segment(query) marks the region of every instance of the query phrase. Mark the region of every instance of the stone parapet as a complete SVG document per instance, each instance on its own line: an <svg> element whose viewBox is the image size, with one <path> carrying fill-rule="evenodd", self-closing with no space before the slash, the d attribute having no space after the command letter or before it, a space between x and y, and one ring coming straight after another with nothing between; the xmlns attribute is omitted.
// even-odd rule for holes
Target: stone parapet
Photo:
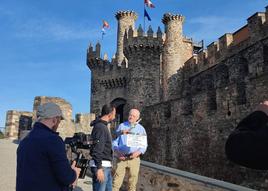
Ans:
<svg viewBox="0 0 268 191"><path fill-rule="evenodd" d="M136 51L145 51L149 49L150 49L157 52L161 52L162 50L163 44L162 33L160 29L158 29L158 32L154 35L153 31L151 27L149 27L149 29L147 32L147 33L140 32L139 31L137 36L135 36L134 37L132 28L131 27L128 31L128 33L125 33L124 38L124 53L127 58ZM142 30L141 25L138 30Z"/></svg>
<svg viewBox="0 0 268 191"><path fill-rule="evenodd" d="M197 72L202 72L202 71L227 59L240 52L244 49L258 42L267 38L268 36L268 23L267 19L268 12L266 7L266 12L257 12L247 19L248 24L242 27L233 33L227 33L222 36L216 41L207 46L207 50L204 50L198 53L198 55L203 55L206 51L205 59L197 59Z"/></svg>
<svg viewBox="0 0 268 191"><path fill-rule="evenodd" d="M145 161L141 161L140 173L137 188L137 190L156 191L154 190L169 191L169 190L176 191L184 190L191 191L201 190L204 191L245 191L255 191L255 190L230 183L210 178L172 168Z"/></svg>

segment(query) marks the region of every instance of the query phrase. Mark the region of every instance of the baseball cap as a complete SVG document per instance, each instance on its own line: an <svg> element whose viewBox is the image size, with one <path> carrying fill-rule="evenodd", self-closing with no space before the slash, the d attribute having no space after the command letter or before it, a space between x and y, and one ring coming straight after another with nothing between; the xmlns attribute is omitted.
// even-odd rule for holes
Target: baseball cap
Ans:
<svg viewBox="0 0 268 191"><path fill-rule="evenodd" d="M54 103L50 102L44 104L39 106L37 110L37 118L49 118L58 117L56 116L61 117L62 121L64 119L62 111L58 105Z"/></svg>

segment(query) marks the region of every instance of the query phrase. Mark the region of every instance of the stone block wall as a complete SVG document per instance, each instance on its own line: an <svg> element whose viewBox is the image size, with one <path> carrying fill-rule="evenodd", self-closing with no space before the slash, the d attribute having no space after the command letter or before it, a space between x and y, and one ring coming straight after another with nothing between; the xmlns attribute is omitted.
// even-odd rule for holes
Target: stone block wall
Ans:
<svg viewBox="0 0 268 191"><path fill-rule="evenodd" d="M90 126L90 124L94 119L95 121L95 114L91 113L88 113L84 114L78 113L77 115L76 113L75 120L76 132L83 132L87 134L91 134L92 128L94 128Z"/></svg>
<svg viewBox="0 0 268 191"><path fill-rule="evenodd" d="M201 90L191 94L191 104L187 104L191 113L184 113L185 107L184 103L187 101L187 97L166 102L145 108L142 114L143 119L142 123L147 130L149 147L144 159L155 163L160 164L206 176L246 186L260 190L268 189L267 181L268 177L266 171L258 171L245 168L238 166L227 160L224 150L227 137L236 126L241 119L254 110L256 105L265 99L268 100L268 76L266 72L257 77L252 78L243 85L245 95L243 94L245 102L241 102L240 95L237 88L239 85L233 83L216 89L216 93L214 107L210 108L208 100L209 96L205 90ZM204 87L200 83L199 87Z"/></svg>
<svg viewBox="0 0 268 191"><path fill-rule="evenodd" d="M72 107L70 103L63 99L58 97L37 96L34 101L33 112L24 112L13 110L7 111L6 120L6 124L5 128L6 136L13 139L20 139L26 136L32 128L32 124L36 121L36 112L39 105L49 102L53 102L59 105L63 112L65 119L61 121L59 126L58 131L63 139L67 137L72 137L75 132L82 132L90 134L91 132L90 122L95 119L95 114L90 113L84 114L80 114L82 113L76 115L76 121L73 120L72 115Z"/></svg>
<svg viewBox="0 0 268 191"><path fill-rule="evenodd" d="M183 171L172 168L170 168L152 163L144 161L142 161L141 164L138 183L137 188L138 191L228 191L232 190L247 191L253 191L253 189L248 188L221 181L209 178Z"/></svg>
<svg viewBox="0 0 268 191"><path fill-rule="evenodd" d="M9 138L13 139L17 139L20 135L22 132L22 131L31 129L32 121L32 117L33 113L31 112L22 111L8 110L6 116L5 131L5 135Z"/></svg>

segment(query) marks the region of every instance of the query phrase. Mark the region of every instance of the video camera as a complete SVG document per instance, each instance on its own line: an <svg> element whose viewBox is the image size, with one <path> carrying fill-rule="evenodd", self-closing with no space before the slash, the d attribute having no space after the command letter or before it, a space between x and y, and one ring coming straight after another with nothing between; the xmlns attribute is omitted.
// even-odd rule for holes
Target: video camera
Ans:
<svg viewBox="0 0 268 191"><path fill-rule="evenodd" d="M89 159L85 157L85 156L82 151L78 151L78 149L85 149L89 150L91 145L90 136L91 135L87 134L81 132L79 133L75 133L73 137L69 137L65 138L65 144L70 146L72 153L75 153L76 155L76 160L75 158L76 163L76 167L81 168L81 172L80 173L79 178L84 179L86 174L87 169L89 165ZM72 162L72 157L71 159L71 164Z"/></svg>

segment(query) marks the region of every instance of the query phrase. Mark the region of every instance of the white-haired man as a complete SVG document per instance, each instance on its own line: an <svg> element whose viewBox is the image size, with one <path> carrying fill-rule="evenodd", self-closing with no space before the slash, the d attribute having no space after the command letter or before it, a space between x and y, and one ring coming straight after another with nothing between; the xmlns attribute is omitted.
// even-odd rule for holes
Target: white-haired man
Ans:
<svg viewBox="0 0 268 191"><path fill-rule="evenodd" d="M129 113L128 121L124 122L125 123L120 124L115 133L119 136L113 141L113 147L115 152L116 158L116 165L113 182L113 191L119 191L123 181L127 167L129 170L130 175L129 180L129 191L136 191L136 184L137 184L140 165L140 155L145 153L147 146L147 139L146 132L143 126L137 122L140 117L140 111L136 109L131 109ZM134 139L139 139L140 141L136 142L138 141ZM137 143L138 145L134 145Z"/></svg>

